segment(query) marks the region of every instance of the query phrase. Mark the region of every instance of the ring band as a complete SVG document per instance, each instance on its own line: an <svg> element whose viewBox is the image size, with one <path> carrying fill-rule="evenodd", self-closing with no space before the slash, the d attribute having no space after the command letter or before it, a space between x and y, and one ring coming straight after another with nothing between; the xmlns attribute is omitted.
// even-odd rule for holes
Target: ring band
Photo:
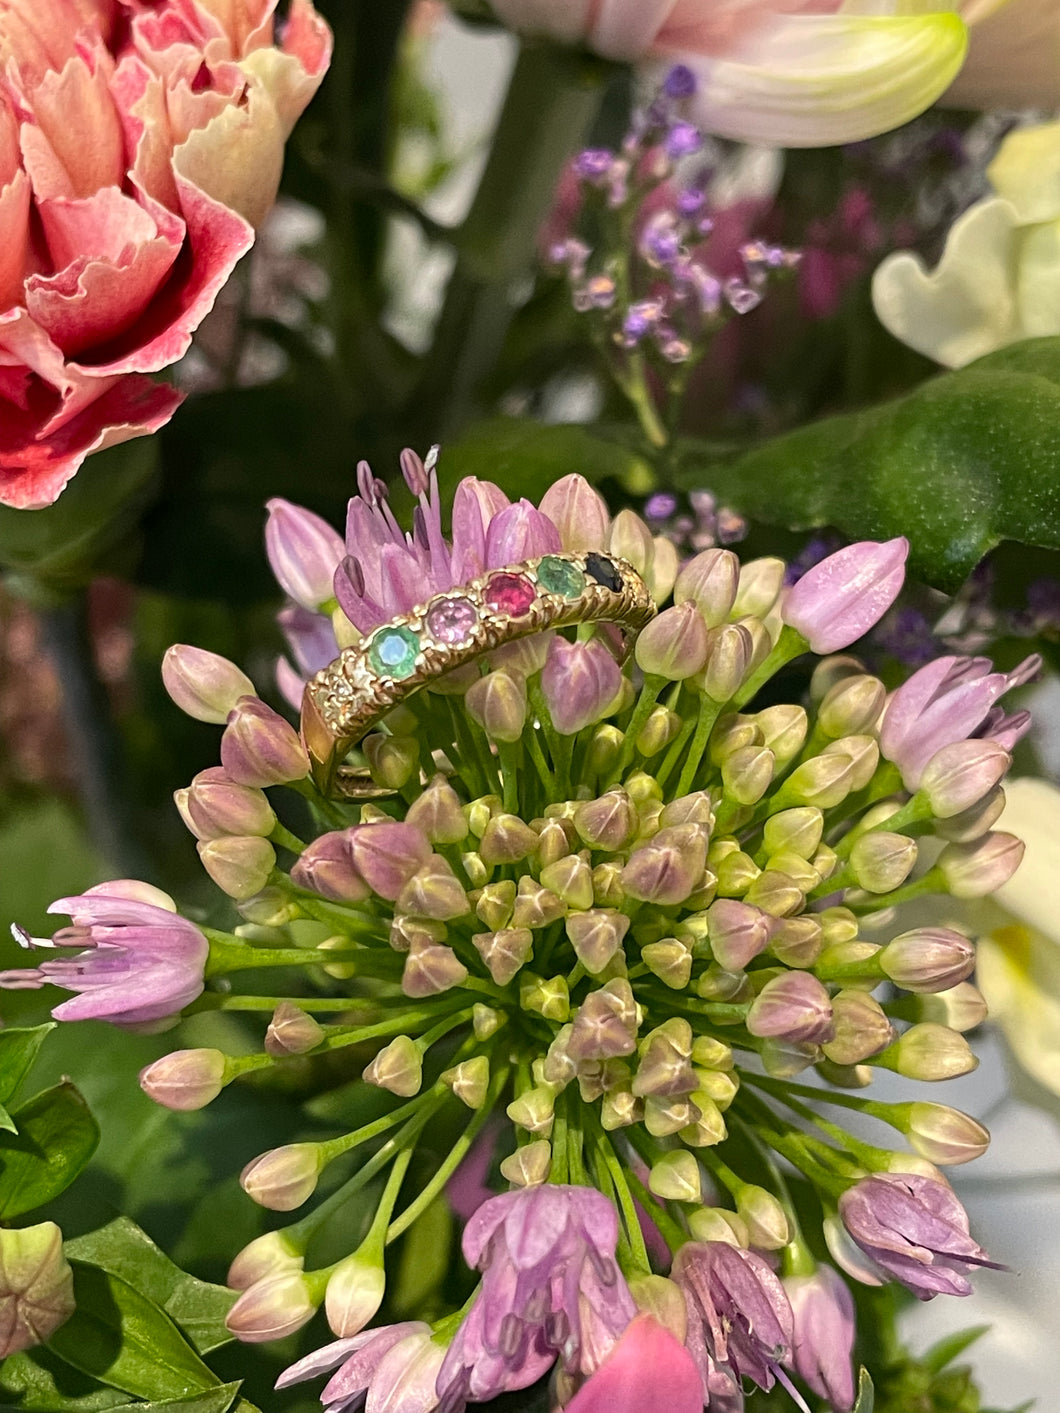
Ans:
<svg viewBox="0 0 1060 1413"><path fill-rule="evenodd" d="M627 632L623 655L628 655L637 634L655 615L658 610L643 579L628 561L595 550L581 554L551 554L483 574L466 585L441 591L408 612L377 627L306 683L300 725L314 781L324 794L332 793L343 757L383 715L439 677L504 644L552 628L592 622L614 622Z"/></svg>

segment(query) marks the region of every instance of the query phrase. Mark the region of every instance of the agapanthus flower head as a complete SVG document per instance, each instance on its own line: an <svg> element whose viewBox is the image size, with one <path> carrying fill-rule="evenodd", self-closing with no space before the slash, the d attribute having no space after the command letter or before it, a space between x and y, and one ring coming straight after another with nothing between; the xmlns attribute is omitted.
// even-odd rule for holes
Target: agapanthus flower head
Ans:
<svg viewBox="0 0 1060 1413"><path fill-rule="evenodd" d="M121 880L92 887L82 895L61 899L51 905L48 912L68 914L72 924L57 931L51 939L30 937L22 928L12 928L21 945L35 949L82 948L73 955L44 960L35 967L0 973L0 987L37 987L52 983L77 994L52 1011L58 1020L104 1019L123 1026L140 1027L177 1018L182 1010L202 993L209 945L199 930L176 913L176 904L158 889L135 881Z"/></svg>

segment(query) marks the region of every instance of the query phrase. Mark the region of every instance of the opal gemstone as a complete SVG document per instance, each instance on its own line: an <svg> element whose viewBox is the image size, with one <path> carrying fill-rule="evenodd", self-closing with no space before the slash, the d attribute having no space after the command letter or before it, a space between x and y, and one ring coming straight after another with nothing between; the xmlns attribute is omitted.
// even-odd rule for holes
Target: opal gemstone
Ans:
<svg viewBox="0 0 1060 1413"><path fill-rule="evenodd" d="M409 677L415 669L416 658L420 650L419 638L414 631L401 625L381 630L374 638L368 652L368 660L373 669L380 674L398 680Z"/></svg>
<svg viewBox="0 0 1060 1413"><path fill-rule="evenodd" d="M444 599L437 603L427 613L425 620L428 631L436 641L453 646L459 646L470 641L479 618L477 609L468 598L459 597Z"/></svg>
<svg viewBox="0 0 1060 1413"><path fill-rule="evenodd" d="M586 574L597 583L606 588L615 592L621 592L623 585L622 577L612 561L606 557L596 552L589 552L585 558L585 564Z"/></svg>
<svg viewBox="0 0 1060 1413"><path fill-rule="evenodd" d="M557 556L544 556L537 567L537 578L539 586L548 592L567 599L572 599L581 594L585 586L585 577L581 570L569 561Z"/></svg>
<svg viewBox="0 0 1060 1413"><path fill-rule="evenodd" d="M513 617L525 616L535 599L536 591L533 584L526 575L502 572L492 575L487 582L483 594L483 601L492 612Z"/></svg>

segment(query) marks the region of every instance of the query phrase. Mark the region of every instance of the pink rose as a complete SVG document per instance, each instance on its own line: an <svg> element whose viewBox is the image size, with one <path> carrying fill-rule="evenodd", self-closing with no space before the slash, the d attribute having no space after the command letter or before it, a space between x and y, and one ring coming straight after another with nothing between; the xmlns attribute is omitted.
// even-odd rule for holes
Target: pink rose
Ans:
<svg viewBox="0 0 1060 1413"><path fill-rule="evenodd" d="M3 0L0 4L0 502L25 509L51 504L89 452L155 430L169 420L181 397L173 388L145 378L179 359L276 197L286 137L323 78L330 56L331 34L308 0L292 0L280 47L274 46L272 0Z"/></svg>

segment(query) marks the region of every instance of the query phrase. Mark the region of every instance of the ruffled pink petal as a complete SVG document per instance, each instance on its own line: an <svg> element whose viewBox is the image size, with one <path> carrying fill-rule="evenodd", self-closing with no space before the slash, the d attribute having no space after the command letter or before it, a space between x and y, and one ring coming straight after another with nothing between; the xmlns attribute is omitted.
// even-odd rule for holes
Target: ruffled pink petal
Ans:
<svg viewBox="0 0 1060 1413"><path fill-rule="evenodd" d="M697 1367L687 1349L649 1314L639 1314L631 1323L600 1366L568 1406L567 1413L639 1413L648 1408L666 1409L666 1413L701 1413L703 1405L703 1386Z"/></svg>

